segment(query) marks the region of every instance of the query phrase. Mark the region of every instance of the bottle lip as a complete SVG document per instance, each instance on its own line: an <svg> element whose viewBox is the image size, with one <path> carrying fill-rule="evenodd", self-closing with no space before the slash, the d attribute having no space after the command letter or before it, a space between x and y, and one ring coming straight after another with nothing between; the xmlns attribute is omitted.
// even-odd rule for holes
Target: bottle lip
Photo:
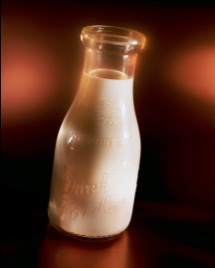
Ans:
<svg viewBox="0 0 215 268"><path fill-rule="evenodd" d="M81 40L85 46L93 49L102 50L109 50L119 52L126 54L135 53L139 52L144 48L146 41L145 35L135 30L121 27L105 25L90 25L92 26L87 26L82 29L81 34Z"/></svg>

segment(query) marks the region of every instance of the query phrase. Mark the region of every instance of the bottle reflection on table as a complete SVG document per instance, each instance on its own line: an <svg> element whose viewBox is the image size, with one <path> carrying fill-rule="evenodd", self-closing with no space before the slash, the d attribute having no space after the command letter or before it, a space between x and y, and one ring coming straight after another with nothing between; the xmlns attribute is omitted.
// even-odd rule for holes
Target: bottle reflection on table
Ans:
<svg viewBox="0 0 215 268"><path fill-rule="evenodd" d="M91 268L105 268L118 267L123 268L127 267L128 262L127 257L128 259L128 235L126 231L114 240L103 242L85 242L77 241L58 232L50 226L48 226L47 235L41 245L39 257L39 268L65 268L69 267L76 268L86 267Z"/></svg>

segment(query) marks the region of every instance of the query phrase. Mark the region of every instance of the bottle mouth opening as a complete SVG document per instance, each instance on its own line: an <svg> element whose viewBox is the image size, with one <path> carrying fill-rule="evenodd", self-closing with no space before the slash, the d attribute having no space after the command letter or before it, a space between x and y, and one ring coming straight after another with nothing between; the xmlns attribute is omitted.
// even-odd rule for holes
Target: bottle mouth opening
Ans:
<svg viewBox="0 0 215 268"><path fill-rule="evenodd" d="M144 48L146 40L145 36L141 33L137 31L130 29L119 27L104 25L93 25L91 26L87 26L82 29L81 34L81 40L85 46L93 49L102 50L109 50L123 53L128 54L133 53L137 53Z"/></svg>

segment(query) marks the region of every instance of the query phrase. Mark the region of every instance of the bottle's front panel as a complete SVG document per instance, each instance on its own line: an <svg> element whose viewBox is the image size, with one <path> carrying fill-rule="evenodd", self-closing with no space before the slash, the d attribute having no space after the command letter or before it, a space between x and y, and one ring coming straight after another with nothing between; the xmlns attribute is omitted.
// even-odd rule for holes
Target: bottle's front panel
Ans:
<svg viewBox="0 0 215 268"><path fill-rule="evenodd" d="M107 236L119 233L125 229L130 222L133 206L139 164L140 150L140 139L136 120L131 100L132 82L128 80L116 80L108 79L107 83L101 79L93 79L89 76L86 81L89 87L81 97L77 100L75 105L68 114L61 128L57 141L53 174L51 194L49 206L49 215L51 222L67 232L79 235L92 237ZM99 87L100 92L97 91Z"/></svg>

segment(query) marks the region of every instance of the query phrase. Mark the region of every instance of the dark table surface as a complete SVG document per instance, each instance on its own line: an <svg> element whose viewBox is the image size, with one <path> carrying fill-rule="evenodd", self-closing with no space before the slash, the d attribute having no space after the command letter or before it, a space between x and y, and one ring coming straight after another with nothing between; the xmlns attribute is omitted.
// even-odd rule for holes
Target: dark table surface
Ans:
<svg viewBox="0 0 215 268"><path fill-rule="evenodd" d="M1 267L17 267L62 268L86 268L121 268L186 267L215 267L215 252L214 217L212 213L203 209L190 207L180 204L169 203L136 201L132 220L128 228L123 234L113 241L99 242L83 242L77 241L60 233L51 227L47 219L46 209L38 209L38 202L36 207L31 203L31 209L25 211L17 209L13 211L7 205L7 210L4 211L2 235L2 248ZM29 199L33 199L32 195Z"/></svg>

